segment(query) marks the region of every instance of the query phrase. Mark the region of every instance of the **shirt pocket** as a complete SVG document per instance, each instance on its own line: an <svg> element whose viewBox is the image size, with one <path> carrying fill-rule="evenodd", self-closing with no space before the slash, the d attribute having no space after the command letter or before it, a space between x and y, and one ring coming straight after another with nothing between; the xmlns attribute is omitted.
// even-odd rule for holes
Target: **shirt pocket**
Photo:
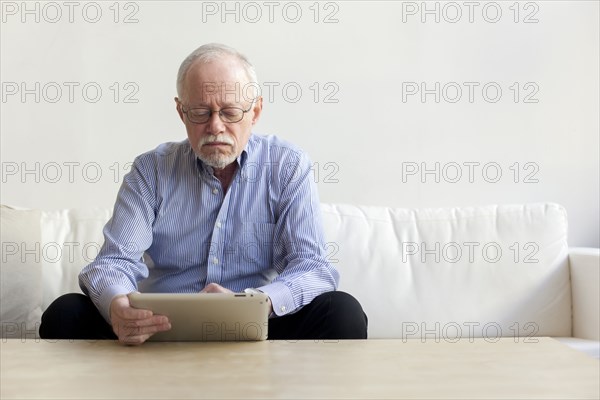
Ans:
<svg viewBox="0 0 600 400"><path fill-rule="evenodd" d="M255 223L251 222L242 224L242 234L240 238L239 245L242 262L251 264L260 269L272 268L273 252L273 240L275 224L269 223Z"/></svg>

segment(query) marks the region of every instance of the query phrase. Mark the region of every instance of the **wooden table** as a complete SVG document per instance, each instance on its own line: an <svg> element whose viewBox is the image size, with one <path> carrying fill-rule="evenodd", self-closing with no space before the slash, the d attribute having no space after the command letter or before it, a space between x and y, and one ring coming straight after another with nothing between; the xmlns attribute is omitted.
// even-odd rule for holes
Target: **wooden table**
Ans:
<svg viewBox="0 0 600 400"><path fill-rule="evenodd" d="M128 399L181 398L405 398L549 398L598 399L600 395L600 362L549 338L534 338L538 343L526 343L521 339L503 338L493 343L480 339L467 339L456 343L414 340L292 341L278 341L227 343L147 343L140 347L127 347L111 341L85 341L3 340L1 344L1 399L18 398L111 398Z"/></svg>

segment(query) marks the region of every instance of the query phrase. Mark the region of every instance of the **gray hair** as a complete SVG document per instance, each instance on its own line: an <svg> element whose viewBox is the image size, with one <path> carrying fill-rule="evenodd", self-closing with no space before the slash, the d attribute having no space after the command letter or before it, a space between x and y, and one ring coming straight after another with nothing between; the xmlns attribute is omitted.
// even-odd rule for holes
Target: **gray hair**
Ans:
<svg viewBox="0 0 600 400"><path fill-rule="evenodd" d="M219 43L210 43L199 47L186 57L186 59L182 62L178 71L177 80L176 84L178 96L181 97L183 92L185 78L190 67L195 61L199 60L204 63L206 63L228 56L232 56L236 58L244 69L252 87L252 93L253 97L257 97L259 87L256 73L254 67L248 58L233 48Z"/></svg>

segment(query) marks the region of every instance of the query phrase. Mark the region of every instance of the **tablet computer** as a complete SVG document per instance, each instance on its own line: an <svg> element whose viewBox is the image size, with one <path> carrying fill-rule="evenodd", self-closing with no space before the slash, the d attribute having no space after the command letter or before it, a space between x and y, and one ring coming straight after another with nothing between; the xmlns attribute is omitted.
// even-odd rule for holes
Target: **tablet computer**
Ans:
<svg viewBox="0 0 600 400"><path fill-rule="evenodd" d="M270 307L267 294L262 293L191 293L185 294L163 293L130 293L128 297L132 307L150 310L155 314L168 316L171 324L171 330L163 332L158 332L150 337L148 341L257 341L267 339L268 331L268 318Z"/></svg>

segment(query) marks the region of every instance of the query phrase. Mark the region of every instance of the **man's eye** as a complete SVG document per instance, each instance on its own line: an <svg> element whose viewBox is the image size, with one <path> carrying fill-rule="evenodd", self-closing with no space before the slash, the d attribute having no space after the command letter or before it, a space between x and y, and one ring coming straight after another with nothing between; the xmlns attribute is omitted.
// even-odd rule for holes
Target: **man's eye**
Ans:
<svg viewBox="0 0 600 400"><path fill-rule="evenodd" d="M226 108L221 110L222 115L226 117L234 117L239 115L239 110L235 108L231 109Z"/></svg>
<svg viewBox="0 0 600 400"><path fill-rule="evenodd" d="M202 110L194 109L189 111L189 113L194 117L205 117L210 114L210 110Z"/></svg>

